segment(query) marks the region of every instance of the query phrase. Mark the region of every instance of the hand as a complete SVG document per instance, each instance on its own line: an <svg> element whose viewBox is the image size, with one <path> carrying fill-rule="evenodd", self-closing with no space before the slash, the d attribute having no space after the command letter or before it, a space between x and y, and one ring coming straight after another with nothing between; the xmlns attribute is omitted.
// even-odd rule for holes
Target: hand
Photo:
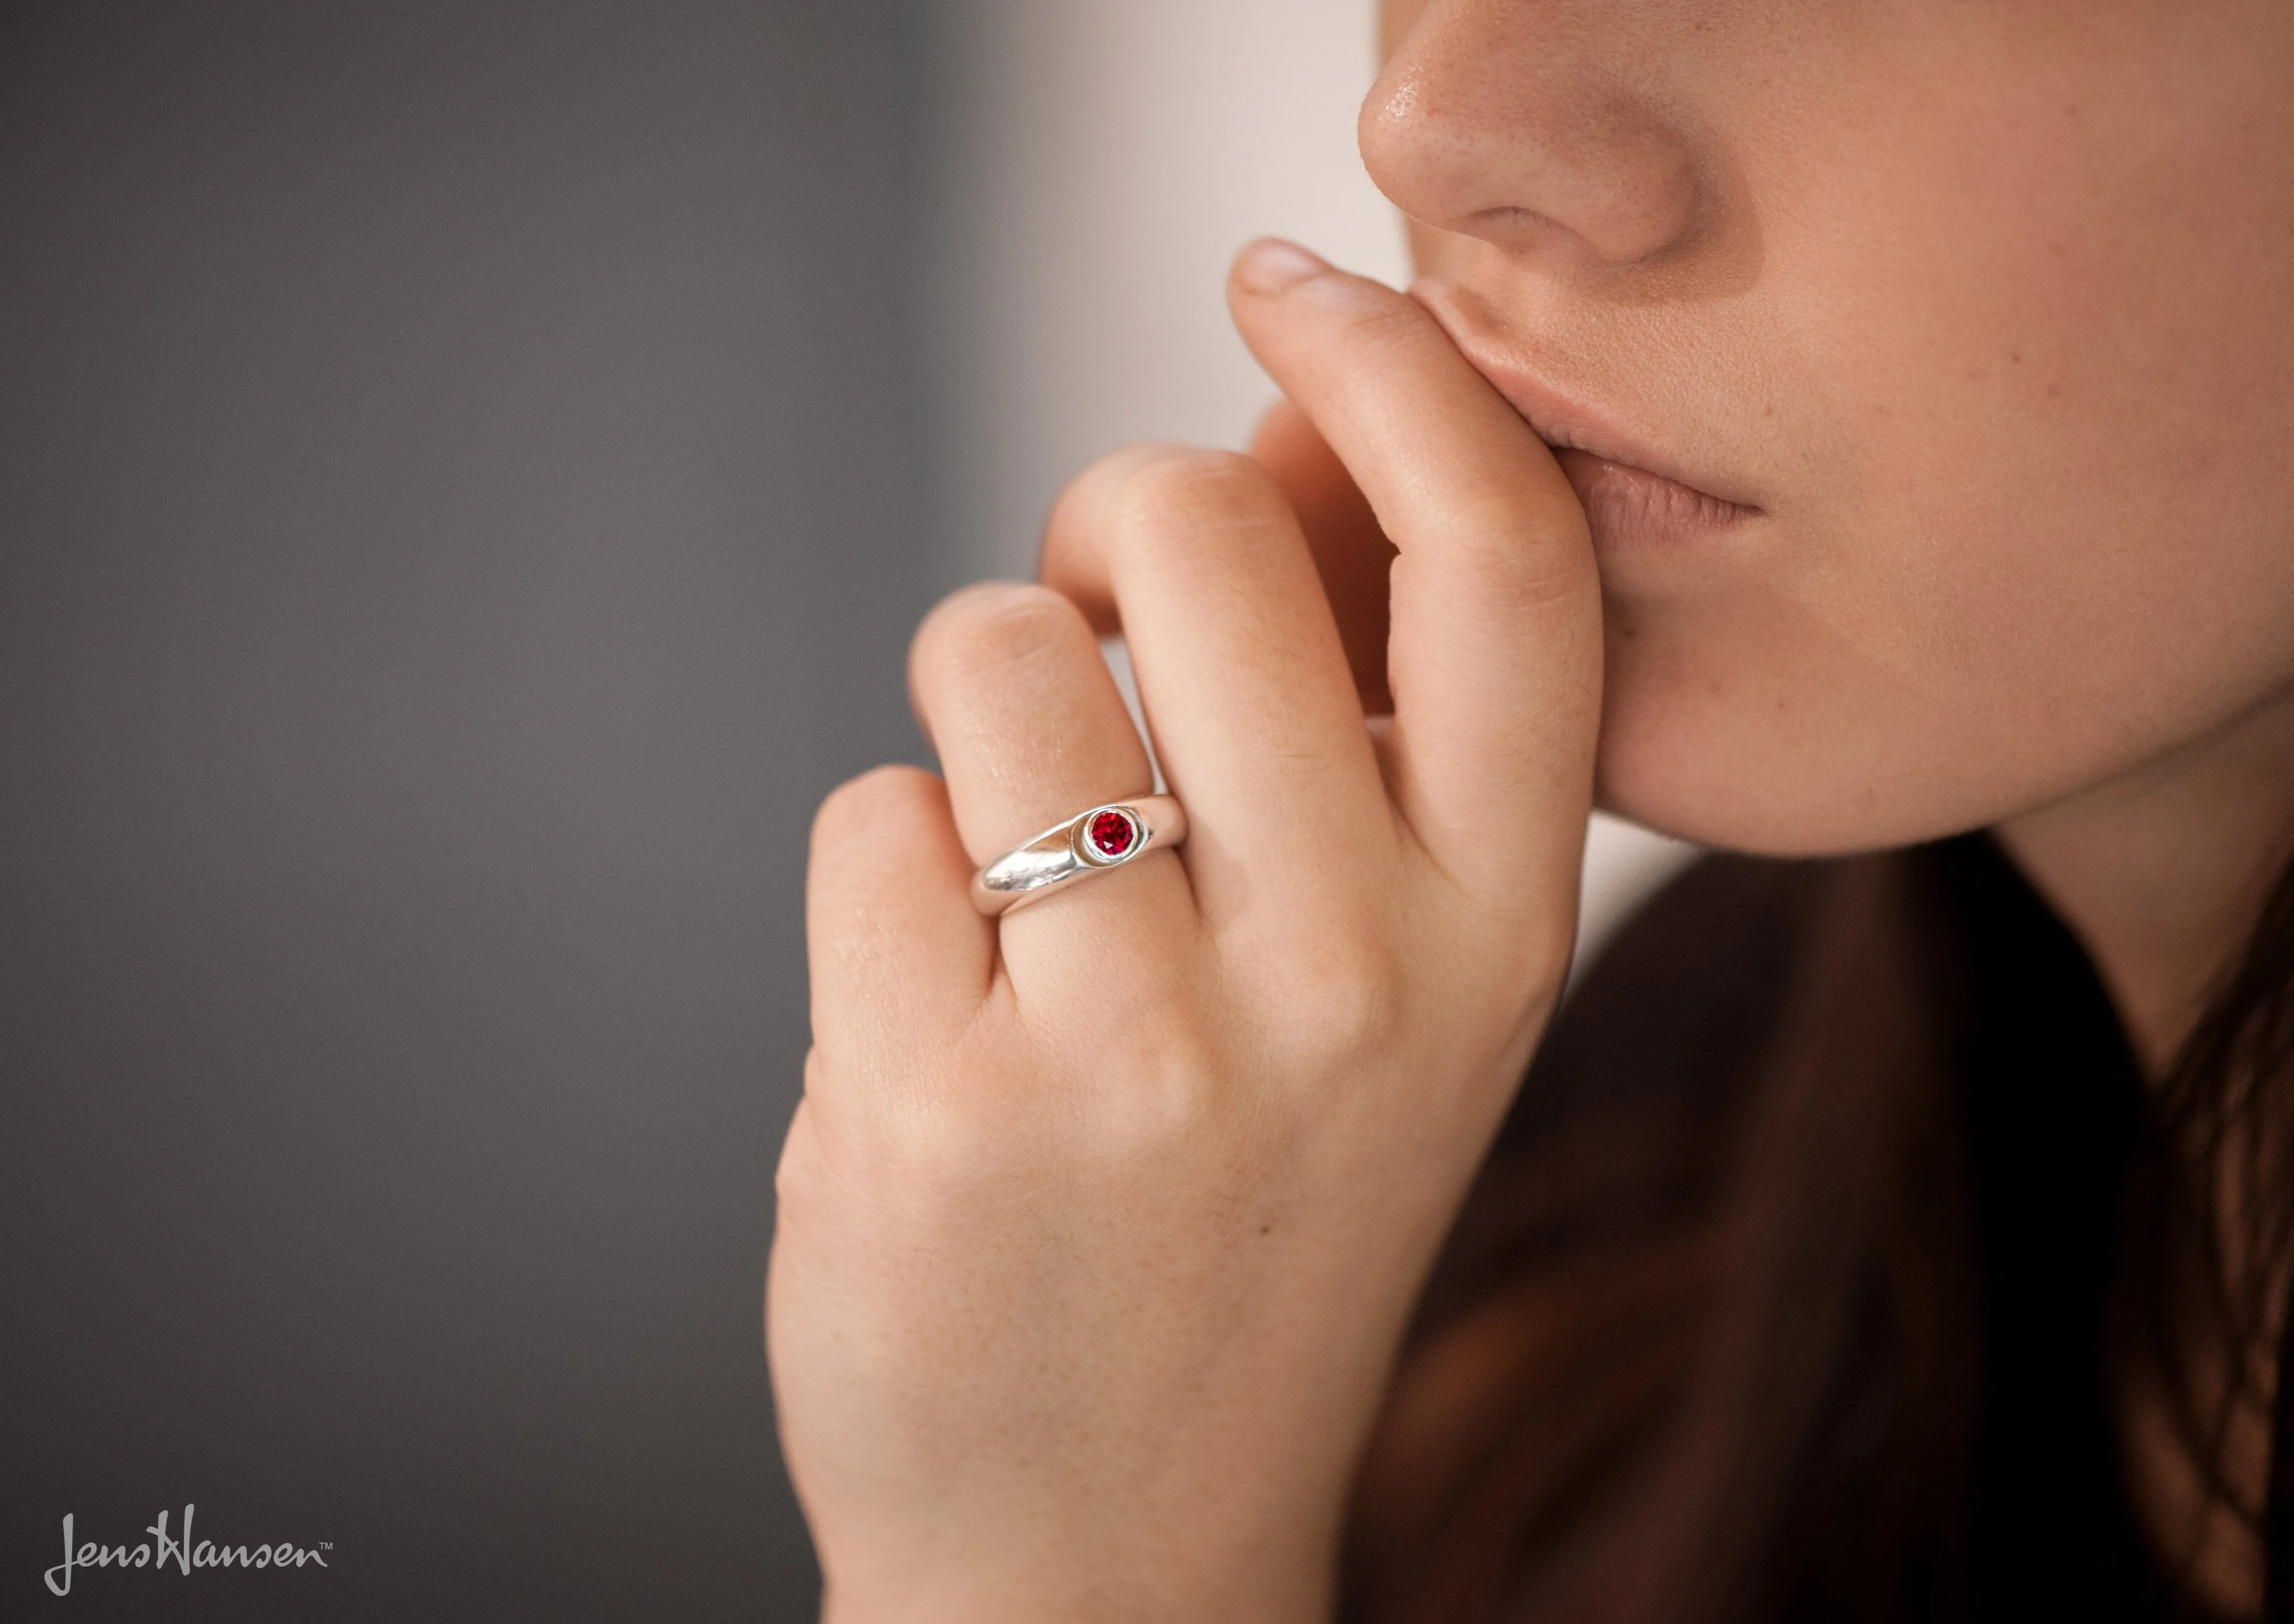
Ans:
<svg viewBox="0 0 2294 1624"><path fill-rule="evenodd" d="M1231 455L1144 447L1102 462L1065 494L1048 530L1044 586L960 592L927 620L913 651L912 688L947 776L883 768L839 790L817 823L809 897L815 1048L781 1163L768 1332L786 1452L820 1550L832 1620L1250 1620L1326 1619L1347 1484L1416 1293L1557 997L1569 959L1600 700L1600 599L1583 514L1545 448L1411 299L1274 244L1241 260L1229 295L1244 337L1306 420L1275 425L1273 451L1308 510L1334 513L1328 443L1395 544L1386 670L1362 647L1350 663L1293 501L1262 464ZM1146 792L1151 769L1097 652L1093 626L1122 626L1167 784L1190 813L1189 841L989 922L967 900L975 865L1090 804ZM1393 692L1392 723L1366 726L1358 685Z"/></svg>

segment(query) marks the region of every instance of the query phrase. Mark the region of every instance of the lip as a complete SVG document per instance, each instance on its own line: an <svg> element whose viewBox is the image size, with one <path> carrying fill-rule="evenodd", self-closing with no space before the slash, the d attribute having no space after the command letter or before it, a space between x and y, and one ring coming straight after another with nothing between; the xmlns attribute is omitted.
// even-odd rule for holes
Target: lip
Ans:
<svg viewBox="0 0 2294 1624"><path fill-rule="evenodd" d="M1476 370L1490 382L1550 448L1586 510L1598 545L1603 548L1683 542L1729 529L1763 514L1764 508L1740 490L1714 491L1711 477L1688 469L1644 443L1595 407L1557 387L1530 365L1505 353L1473 296L1448 282L1428 278L1413 289Z"/></svg>
<svg viewBox="0 0 2294 1624"><path fill-rule="evenodd" d="M1585 510L1596 546L1600 549L1682 544L1732 527L1757 515L1759 509L1729 501L1643 467L1572 447L1555 446L1556 458Z"/></svg>

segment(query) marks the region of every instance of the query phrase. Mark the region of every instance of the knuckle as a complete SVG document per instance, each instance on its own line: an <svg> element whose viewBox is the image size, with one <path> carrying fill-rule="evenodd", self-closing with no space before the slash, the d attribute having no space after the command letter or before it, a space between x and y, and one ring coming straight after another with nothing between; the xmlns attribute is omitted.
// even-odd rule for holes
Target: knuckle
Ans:
<svg viewBox="0 0 2294 1624"><path fill-rule="evenodd" d="M953 594L933 610L918 634L912 661L920 678L962 681L1068 652L1084 630L1070 601L1046 587L1021 583L986 583Z"/></svg>
<svg viewBox="0 0 2294 1624"><path fill-rule="evenodd" d="M1305 962L1295 962L1281 989L1280 1011L1296 1051L1314 1057L1313 1071L1323 1074L1341 1072L1392 1052L1408 1028L1407 982L1396 957L1384 939L1368 932L1329 932Z"/></svg>
<svg viewBox="0 0 2294 1624"><path fill-rule="evenodd" d="M1556 915L1517 932L1517 957L1510 962L1509 984L1527 989L1535 1001L1557 996L1570 976L1578 940L1574 918L1565 920Z"/></svg>
<svg viewBox="0 0 2294 1624"><path fill-rule="evenodd" d="M1144 443L1102 459L1070 487L1056 509L1046 536L1045 569L1053 579L1102 591L1151 562L1160 568L1198 558L1214 565L1243 554L1271 531L1295 530L1297 522L1281 486L1262 463L1238 452L1174 444Z"/></svg>
<svg viewBox="0 0 2294 1624"><path fill-rule="evenodd" d="M1171 447L1159 455L1134 464L1115 496L1110 520L1118 541L1128 545L1151 544L1159 549L1191 541L1217 544L1241 533L1289 522L1288 503L1270 473L1254 459L1232 451Z"/></svg>
<svg viewBox="0 0 2294 1624"><path fill-rule="evenodd" d="M1571 970L1573 938L1570 933L1525 930L1516 935L1485 940L1478 950L1452 967L1450 985L1475 1008L1485 1011L1488 1019L1502 1027L1526 1018L1533 1011L1550 1011L1558 1002Z"/></svg>
<svg viewBox="0 0 2294 1624"><path fill-rule="evenodd" d="M969 1068L960 1085L936 1092L931 1107L912 1120L902 1161L914 1169L913 1181L963 1200L1077 1179L1093 1189L1202 1151L1228 1135L1235 1112L1249 1096L1214 1029L1196 1013L1167 1008L1135 1012L1118 1043L1108 1043L1095 1022L1076 1022L1056 1034L1023 1065Z"/></svg>
<svg viewBox="0 0 2294 1624"><path fill-rule="evenodd" d="M1151 1169L1170 1160L1199 1154L1224 1137L1238 1099L1211 1060L1198 1049L1178 1044L1154 1051L1127 1072L1122 1088L1103 1091L1093 1098L1076 1159L1102 1184L1130 1170Z"/></svg>
<svg viewBox="0 0 2294 1624"><path fill-rule="evenodd" d="M992 1100L971 1095L920 1099L879 1125L879 1161L893 1186L912 1200L959 1193L976 1185L990 1187L1008 1175L1021 1154L1021 1142L999 1129L1007 1125L1005 1114Z"/></svg>
<svg viewBox="0 0 2294 1624"><path fill-rule="evenodd" d="M1582 511L1533 491L1499 484L1462 493L1442 524L1447 564L1471 576L1491 605L1501 609L1530 608L1558 601L1598 581L1590 563L1590 539L1572 533L1585 529Z"/></svg>
<svg viewBox="0 0 2294 1624"><path fill-rule="evenodd" d="M1338 313L1350 340L1370 347L1418 347L1437 338L1438 331L1429 313L1413 299L1393 289L1359 279L1349 279L1346 288L1337 296Z"/></svg>
<svg viewBox="0 0 2294 1624"><path fill-rule="evenodd" d="M1398 348L1415 350L1450 343L1428 311L1412 296L1370 279L1340 273L1320 276L1301 286L1300 291L1310 291L1314 321L1294 342L1305 340L1309 332L1317 343L1336 342L1351 352Z"/></svg>
<svg viewBox="0 0 2294 1624"><path fill-rule="evenodd" d="M1572 969L1576 941L1573 911L1493 908L1482 913L1460 931L1444 970L1444 983L1474 1006L1490 1011L1493 1019L1517 1019L1530 1012L1550 1010L1558 1004Z"/></svg>
<svg viewBox="0 0 2294 1624"><path fill-rule="evenodd" d="M805 1222L834 1206L837 1180L818 1133L818 1115L809 1093L823 1068L818 1049L807 1058L805 1068L809 1094L792 1119L775 1168L774 1185L777 1209L784 1222Z"/></svg>
<svg viewBox="0 0 2294 1624"><path fill-rule="evenodd" d="M881 832L887 824L903 821L926 806L937 792L936 781L930 774L913 767L894 764L877 767L834 788L824 800L814 816L811 844L816 851L841 846Z"/></svg>
<svg viewBox="0 0 2294 1624"><path fill-rule="evenodd" d="M1148 441L1131 443L1100 457L1089 464L1066 487L1054 511L1089 512L1102 507L1143 467L1175 456L1184 456L1192 448L1175 443Z"/></svg>
<svg viewBox="0 0 2294 1624"><path fill-rule="evenodd" d="M826 1204L826 1182L817 1150L793 1135L785 1141L773 1174L776 1209L782 1222L792 1226L810 1220Z"/></svg>
<svg viewBox="0 0 2294 1624"><path fill-rule="evenodd" d="M1069 483L1054 503L1045 532L1045 556L1048 562L1067 563L1095 553L1103 541L1109 515L1117 506L1129 481L1142 467L1187 450L1167 443L1145 442L1131 444L1095 459Z"/></svg>

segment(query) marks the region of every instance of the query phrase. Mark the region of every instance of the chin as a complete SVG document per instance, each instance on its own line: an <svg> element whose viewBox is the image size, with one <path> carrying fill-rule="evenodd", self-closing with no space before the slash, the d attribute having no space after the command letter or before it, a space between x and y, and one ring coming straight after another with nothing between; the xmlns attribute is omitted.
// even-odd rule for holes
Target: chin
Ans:
<svg viewBox="0 0 2294 1624"><path fill-rule="evenodd" d="M1643 643L1611 649L1597 770L1597 802L1602 809L1655 831L1711 847L1764 856L1808 858L1885 849L1940 839L1995 822L2004 809L1997 786L1951 768L1920 743L1934 737L1886 693L1776 668L1775 662L1724 657L1666 658Z"/></svg>

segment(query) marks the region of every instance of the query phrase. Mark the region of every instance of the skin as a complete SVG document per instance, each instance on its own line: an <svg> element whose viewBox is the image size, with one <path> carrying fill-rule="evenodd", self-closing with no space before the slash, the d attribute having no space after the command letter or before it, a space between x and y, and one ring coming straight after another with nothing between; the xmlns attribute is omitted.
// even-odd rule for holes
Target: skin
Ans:
<svg viewBox="0 0 2294 1624"><path fill-rule="evenodd" d="M1250 458L1142 447L1094 467L1063 498L1047 534L1044 585L975 588L941 605L917 637L911 683L945 777L888 768L839 791L818 824L809 905L816 1047L785 1154L767 1324L785 1447L820 1547L836 1620L1327 1619L1339 1508L1411 1299L1555 1002L1569 954L1584 817L1595 800L1656 827L1756 852L1841 853L1991 826L2087 942L2152 1065L2173 1052L2287 849L2294 737L2294 8L2276 0L1391 0L1383 74L1363 110L1363 158L1411 223L1421 281L1407 297L1276 247L1247 254L1229 290L1238 326L1286 396ZM974 865L1082 808L1150 787L1094 634L1125 630L1161 765L1193 824L1189 842L993 923L967 901ZM2257 1563L2237 1527L2208 1520L2131 1394L2128 1470L2162 1544L2199 1546L2198 1586L2224 1605L2251 1607ZM1595 447L1737 505L1684 540L1619 518L1624 485L1545 439Z"/></svg>

